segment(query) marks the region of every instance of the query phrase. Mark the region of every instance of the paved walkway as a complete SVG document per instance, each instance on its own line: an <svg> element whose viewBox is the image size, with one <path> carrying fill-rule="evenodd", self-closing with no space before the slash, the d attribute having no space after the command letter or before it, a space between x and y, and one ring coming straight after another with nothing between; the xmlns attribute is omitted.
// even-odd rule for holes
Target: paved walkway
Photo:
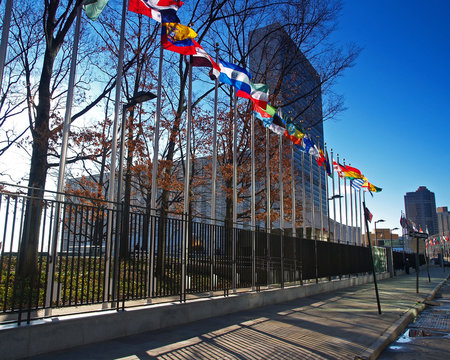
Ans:
<svg viewBox="0 0 450 360"><path fill-rule="evenodd" d="M449 275L449 268L444 273L442 268L430 267L431 281L429 283L426 268L421 270L419 281L419 293L416 295L416 276L413 270L410 275L404 275L378 282L381 303L382 315L378 314L373 283L369 284L271 306L195 322L185 326L160 330L81 347L61 352L33 357L32 359L162 359L170 360L191 359L351 359L375 358L380 349L390 342L387 335L395 336L399 328L407 325L407 312L414 307L424 307L420 304Z"/></svg>

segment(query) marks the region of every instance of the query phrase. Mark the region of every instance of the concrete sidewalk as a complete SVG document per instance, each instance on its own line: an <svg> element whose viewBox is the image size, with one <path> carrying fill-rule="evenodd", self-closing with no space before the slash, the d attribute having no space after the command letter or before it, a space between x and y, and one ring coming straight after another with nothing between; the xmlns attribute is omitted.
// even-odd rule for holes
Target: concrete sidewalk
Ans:
<svg viewBox="0 0 450 360"><path fill-rule="evenodd" d="M413 270L410 274L384 280L378 283L381 302L382 314L378 314L373 283L317 295L284 303L199 321L187 325L155 331L71 349L61 352L37 356L31 359L229 359L374 359L407 325L412 320L413 312L421 311L425 306L422 302L433 294L446 280L449 272L443 272L442 268L430 267L431 282L428 282L426 268L421 269L419 281L419 293L416 295L416 276Z"/></svg>

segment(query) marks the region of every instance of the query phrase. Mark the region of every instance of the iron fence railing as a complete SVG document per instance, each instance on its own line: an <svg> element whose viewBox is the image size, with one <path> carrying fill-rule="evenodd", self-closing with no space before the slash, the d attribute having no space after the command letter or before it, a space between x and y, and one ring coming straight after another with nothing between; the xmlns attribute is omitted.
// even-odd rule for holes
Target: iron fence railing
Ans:
<svg viewBox="0 0 450 360"><path fill-rule="evenodd" d="M59 203L50 197L31 198L26 193L13 193L1 190L0 198L0 322L21 321L48 316L53 309L65 309L66 313L79 312L82 305L107 305L119 308L135 305L135 301L176 297L185 302L187 295L208 296L220 291L226 293L243 289L259 290L261 286L275 286L298 285L307 280L317 281L321 278L371 272L369 248L282 235L278 232L268 233L259 229L253 231L239 228L230 228L212 221L188 219L184 216L158 216L144 208L133 206L126 212L122 211L123 204L112 204L102 200L68 196ZM31 231L25 223L25 215L30 201L39 201L41 211L33 215L39 226ZM19 256L31 246L34 259ZM38 232L37 241L31 243L28 237L34 232ZM32 273L26 271L21 261L31 264Z"/></svg>

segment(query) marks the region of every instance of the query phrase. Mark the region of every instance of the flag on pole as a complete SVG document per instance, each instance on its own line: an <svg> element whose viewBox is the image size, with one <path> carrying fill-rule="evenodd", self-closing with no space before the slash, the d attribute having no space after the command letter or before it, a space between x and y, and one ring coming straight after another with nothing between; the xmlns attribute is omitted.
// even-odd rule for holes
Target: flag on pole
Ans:
<svg viewBox="0 0 450 360"><path fill-rule="evenodd" d="M167 36L171 38L171 40L176 41L180 41L188 39L193 39L198 36L197 35L197 34L194 30L187 26L179 23L169 22L171 23L165 23L162 25L166 27Z"/></svg>
<svg viewBox="0 0 450 360"><path fill-rule="evenodd" d="M372 220L373 216L367 207L366 208L364 204L364 213L366 220L370 223Z"/></svg>
<svg viewBox="0 0 450 360"><path fill-rule="evenodd" d="M265 84L256 84L249 82L250 88L249 90L246 86L239 88L236 95L239 97L246 98L250 99L252 102L261 108L265 108L267 106L269 94L269 86Z"/></svg>
<svg viewBox="0 0 450 360"><path fill-rule="evenodd" d="M175 29L172 27L167 27L165 22L162 25L162 37L161 41L164 49L184 55L192 55L196 54L196 47L194 43L192 38L185 38L181 40L176 40L176 38L183 38L183 36L190 36L197 35L193 30L187 27L190 30L181 30L185 35L181 35L177 30L173 31L169 31Z"/></svg>
<svg viewBox="0 0 450 360"><path fill-rule="evenodd" d="M333 174L331 170L329 158L327 150L325 150L326 164L326 171L328 176L332 178L333 178Z"/></svg>
<svg viewBox="0 0 450 360"><path fill-rule="evenodd" d="M408 223L406 218L403 212L401 212L400 224L402 228L406 228L408 227Z"/></svg>
<svg viewBox="0 0 450 360"><path fill-rule="evenodd" d="M340 164L335 161L333 161L333 166L334 170L339 174L337 175L341 178L344 178L345 176L344 170L343 169L343 165Z"/></svg>
<svg viewBox="0 0 450 360"><path fill-rule="evenodd" d="M237 89L245 92L250 93L251 91L250 81L251 77L250 73L245 69L241 67L225 61L221 60L219 62L220 69L221 71L219 77L219 81L223 83L231 85Z"/></svg>
<svg viewBox="0 0 450 360"><path fill-rule="evenodd" d="M255 104L253 104L253 110L257 112L262 118L272 118L275 116L277 109L271 106L272 105L267 104L267 106L262 108L258 106Z"/></svg>
<svg viewBox="0 0 450 360"><path fill-rule="evenodd" d="M364 183L364 180L362 179L352 179L354 180L350 180L351 186L351 187L357 191L359 191Z"/></svg>
<svg viewBox="0 0 450 360"><path fill-rule="evenodd" d="M167 0L129 0L128 10L140 14L145 15L161 23L179 23L180 21L176 13L177 13L178 8L182 6L183 2L179 1Z"/></svg>
<svg viewBox="0 0 450 360"><path fill-rule="evenodd" d="M192 66L199 67L207 67L211 68L209 76L213 80L219 77L220 73L220 67L206 52L199 43L194 40L193 41L195 47L196 53L191 56L191 62Z"/></svg>
<svg viewBox="0 0 450 360"><path fill-rule="evenodd" d="M343 170L345 174L346 177L350 179L363 179L364 177L359 169L352 167L348 165L344 165L344 169Z"/></svg>
<svg viewBox="0 0 450 360"><path fill-rule="evenodd" d="M91 20L95 21L99 16L108 3L109 0L84 0L83 3L83 8L86 12L86 16Z"/></svg>

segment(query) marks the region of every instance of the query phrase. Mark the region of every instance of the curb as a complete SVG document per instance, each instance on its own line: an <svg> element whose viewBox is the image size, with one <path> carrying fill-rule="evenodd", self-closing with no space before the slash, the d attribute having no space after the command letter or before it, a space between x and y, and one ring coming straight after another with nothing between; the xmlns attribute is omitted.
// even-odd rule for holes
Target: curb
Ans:
<svg viewBox="0 0 450 360"><path fill-rule="evenodd" d="M448 275L446 279L442 280L422 302L417 304L409 310L398 320L386 330L381 337L369 347L360 355L355 357L354 360L375 360L380 355L382 351L390 345L404 330L419 313L423 311L426 307L425 301L429 301L433 299L441 288L449 279L450 275Z"/></svg>

